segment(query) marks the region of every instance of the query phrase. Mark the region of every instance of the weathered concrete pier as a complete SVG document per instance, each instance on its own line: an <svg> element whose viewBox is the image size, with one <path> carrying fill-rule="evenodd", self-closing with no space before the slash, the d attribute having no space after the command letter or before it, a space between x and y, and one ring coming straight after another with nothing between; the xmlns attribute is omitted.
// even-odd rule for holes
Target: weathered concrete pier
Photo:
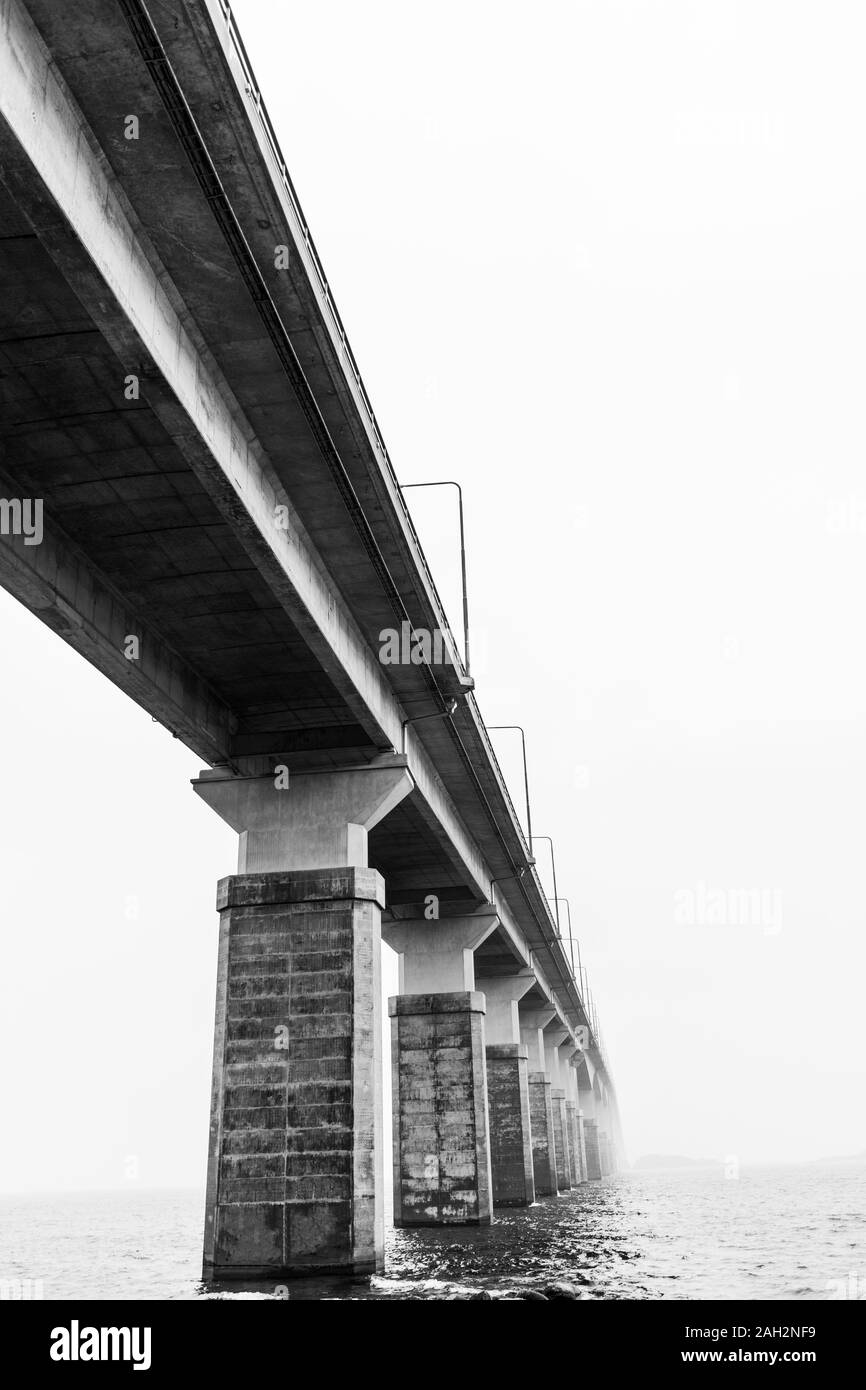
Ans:
<svg viewBox="0 0 866 1390"><path fill-rule="evenodd" d="M615 1171L621 1146L611 1070L507 789L230 10L224 0L178 0L170 7L137 0L0 0L0 359L4 381L0 494L44 502L43 536L0 535L0 583L202 759L194 793L239 836L236 871L218 883L218 972L204 1260L206 1277L274 1279L314 1270L373 1272L382 1264L386 1140L382 1112L381 939L400 956L400 992L391 1002L394 1212L397 1223L473 1225ZM426 634L418 659L383 659L382 631Z"/></svg>

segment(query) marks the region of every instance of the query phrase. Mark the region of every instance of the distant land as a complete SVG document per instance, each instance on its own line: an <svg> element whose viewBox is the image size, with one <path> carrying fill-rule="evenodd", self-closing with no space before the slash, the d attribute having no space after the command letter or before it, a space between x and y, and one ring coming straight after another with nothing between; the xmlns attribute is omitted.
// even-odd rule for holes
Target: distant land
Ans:
<svg viewBox="0 0 866 1390"><path fill-rule="evenodd" d="M650 1154L641 1156L631 1165L632 1171L666 1171L678 1169L710 1169L723 1167L725 1161L721 1159L696 1158L675 1154ZM773 1162L748 1163L744 1166L752 1167L783 1166L825 1166L830 1165L857 1166L866 1164L866 1149L856 1154L828 1156L817 1159L795 1161L779 1159Z"/></svg>
<svg viewBox="0 0 866 1390"><path fill-rule="evenodd" d="M837 1155L825 1157L817 1160L812 1160L811 1163L816 1164L860 1165L866 1164L866 1150L863 1150L858 1153L853 1155Z"/></svg>

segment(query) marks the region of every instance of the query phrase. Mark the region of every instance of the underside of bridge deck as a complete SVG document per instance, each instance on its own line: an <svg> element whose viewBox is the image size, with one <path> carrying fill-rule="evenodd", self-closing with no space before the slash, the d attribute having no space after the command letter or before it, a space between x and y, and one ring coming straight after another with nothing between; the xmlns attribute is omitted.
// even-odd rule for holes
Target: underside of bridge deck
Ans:
<svg viewBox="0 0 866 1390"><path fill-rule="evenodd" d="M0 582L210 766L196 787L239 831L241 871L220 886L221 925L207 1267L296 1271L310 1264L373 1269L381 1258L381 1116L376 1106L379 917L387 901L392 933L417 923L404 953L484 916L489 925L470 951L446 964L458 983L405 995L395 1008L395 1047L409 1058L400 1083L411 1108L415 1084L471 1136L450 1174L441 1133L437 1183L425 1187L432 1157L418 1138L405 1146L407 1211L458 1220L489 1219L491 1200L531 1201L542 1165L556 1191L556 1137L530 1142L530 1113L552 1114L544 1047L517 1016L534 1017L560 991L554 1014L565 1039L587 1018L551 915L292 188L220 0L0 1L0 494L41 503L40 544L17 533L0 535ZM404 625L443 636L441 660L382 663L381 633ZM310 820L292 839L264 784L281 768L305 790ZM491 1186L486 1067L495 1068L495 1107L510 1141L495 1147ZM557 1094L561 1184L573 1125L566 1086ZM475 975L499 1011L486 1058L483 996ZM287 1053L275 1057L274 1030L286 1029ZM607 1162L591 1131L594 1168Z"/></svg>

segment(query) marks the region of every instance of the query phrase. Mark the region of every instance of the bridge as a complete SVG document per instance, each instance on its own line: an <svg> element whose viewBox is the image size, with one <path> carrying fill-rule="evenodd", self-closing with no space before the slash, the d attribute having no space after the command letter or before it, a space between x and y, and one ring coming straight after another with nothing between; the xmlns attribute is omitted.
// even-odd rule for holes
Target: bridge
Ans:
<svg viewBox="0 0 866 1390"><path fill-rule="evenodd" d="M398 1225L487 1224L498 1206L523 1206L615 1171L621 1147L615 1092L598 1027L504 782L459 645L452 633L231 12L225 0L0 0L0 583L203 761L193 791L238 833L238 871L218 884L217 1002L203 1266L205 1277L245 1279L318 1271L377 1271L383 1262L384 1159L380 940L399 953L399 993L392 1001L394 1219Z"/></svg>

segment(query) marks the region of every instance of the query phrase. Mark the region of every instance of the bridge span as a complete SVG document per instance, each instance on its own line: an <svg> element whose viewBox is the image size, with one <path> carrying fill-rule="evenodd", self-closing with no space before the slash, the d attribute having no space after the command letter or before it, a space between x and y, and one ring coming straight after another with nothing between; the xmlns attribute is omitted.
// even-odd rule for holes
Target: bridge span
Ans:
<svg viewBox="0 0 866 1390"><path fill-rule="evenodd" d="M394 1221L400 1224L485 1224L499 1205L525 1205L615 1170L621 1145L614 1087L594 1015L584 998L518 820L237 29L226 0L0 0L0 583L205 763L193 790L238 833L238 871L220 882L217 1002L203 1273L229 1279L382 1267L384 1166L380 939L399 954L400 992L392 1001ZM411 658L384 659L383 633L411 632Z"/></svg>

